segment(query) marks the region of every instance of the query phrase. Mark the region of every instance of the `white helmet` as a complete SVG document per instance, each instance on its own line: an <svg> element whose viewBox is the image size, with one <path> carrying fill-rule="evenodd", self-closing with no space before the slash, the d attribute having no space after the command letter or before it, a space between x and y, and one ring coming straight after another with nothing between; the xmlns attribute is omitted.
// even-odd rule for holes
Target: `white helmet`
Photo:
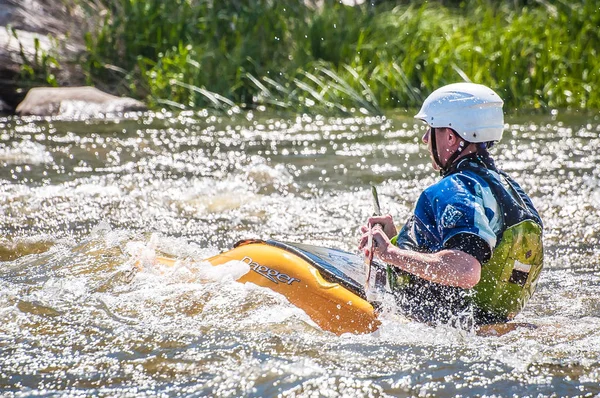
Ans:
<svg viewBox="0 0 600 398"><path fill-rule="evenodd" d="M419 112L415 117L424 121L432 128L445 127L453 129L466 141L474 143L480 143L500 140L504 129L503 102L496 92L483 85L471 83L454 83L440 88L431 93L424 102Z"/></svg>

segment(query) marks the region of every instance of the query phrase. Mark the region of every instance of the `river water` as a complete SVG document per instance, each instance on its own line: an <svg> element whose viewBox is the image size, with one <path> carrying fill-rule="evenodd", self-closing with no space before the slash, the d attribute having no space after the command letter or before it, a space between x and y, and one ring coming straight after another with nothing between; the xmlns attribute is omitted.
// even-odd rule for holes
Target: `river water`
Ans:
<svg viewBox="0 0 600 398"><path fill-rule="evenodd" d="M0 395L5 396L311 396L600 396L600 116L530 116L509 118L503 141L492 150L500 166L516 178L531 195L545 222L546 261L536 294L515 321L523 325L506 334L484 337L467 330L419 324L389 310L381 316L382 326L370 335L338 335L319 329L305 313L268 289L237 282L228 268L211 273L202 259L228 249L240 238L268 238L355 250L359 226L372 211L369 183L378 184L382 209L393 214L398 223L407 218L420 191L437 179L420 138L424 128L408 116L336 118L256 113L213 114L203 111L177 114L155 113L131 115L123 119L99 119L76 122L56 119L0 118ZM175 268L148 267L131 273L135 261L152 259L159 254L182 259Z"/></svg>

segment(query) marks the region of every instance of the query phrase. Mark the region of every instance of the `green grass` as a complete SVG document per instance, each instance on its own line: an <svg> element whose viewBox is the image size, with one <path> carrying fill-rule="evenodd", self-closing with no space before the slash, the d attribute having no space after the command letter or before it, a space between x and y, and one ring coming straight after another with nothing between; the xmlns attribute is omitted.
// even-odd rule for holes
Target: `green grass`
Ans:
<svg viewBox="0 0 600 398"><path fill-rule="evenodd" d="M19 80L26 85L27 82L42 84L54 87L59 85L53 72L60 67L59 61L52 55L43 49L38 38L34 38L34 46L32 54L26 54L25 50L20 40L17 30L9 26L6 29L19 44L19 55L21 59L21 63L19 76ZM55 48L58 44L54 43Z"/></svg>
<svg viewBox="0 0 600 398"><path fill-rule="evenodd" d="M600 12L596 0L566 1L540 1L531 6L500 5L484 0L463 1L456 6L446 6L433 2L421 6L382 4L378 6L346 7L329 0L321 11L308 8L299 1L241 0L77 0L93 15L101 15L99 7L105 9L96 31L86 34L87 52L83 66L90 83L144 99L152 105L180 108L232 108L234 104L249 107L261 105L301 112L382 113L385 109L419 107L426 95L441 85L464 80L485 84L495 89L505 100L507 110L568 108L573 109L600 109L600 61L597 53L600 48Z"/></svg>

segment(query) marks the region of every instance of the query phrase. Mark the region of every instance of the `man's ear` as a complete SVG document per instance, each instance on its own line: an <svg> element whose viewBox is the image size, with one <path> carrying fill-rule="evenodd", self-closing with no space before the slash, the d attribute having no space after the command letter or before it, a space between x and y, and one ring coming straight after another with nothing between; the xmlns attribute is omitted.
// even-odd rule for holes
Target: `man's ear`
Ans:
<svg viewBox="0 0 600 398"><path fill-rule="evenodd" d="M446 132L448 135L448 142L451 147L458 146L458 145L462 139L458 134L451 129L447 127Z"/></svg>

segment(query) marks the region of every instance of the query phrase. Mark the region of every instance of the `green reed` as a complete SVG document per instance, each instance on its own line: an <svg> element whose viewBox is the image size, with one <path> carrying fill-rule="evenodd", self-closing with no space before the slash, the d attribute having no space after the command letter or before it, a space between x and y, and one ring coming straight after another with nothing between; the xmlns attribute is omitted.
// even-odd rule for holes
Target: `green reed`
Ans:
<svg viewBox="0 0 600 398"><path fill-rule="evenodd" d="M230 108L235 104L254 107L260 105L297 111L381 113L384 109L418 107L426 95L441 85L458 81L472 81L493 87L504 98L507 110L560 108L600 109L599 79L600 12L595 0L565 1L539 1L530 6L496 5L484 0L464 1L455 7L433 2L421 6L384 3L377 6L347 7L329 0L321 10L309 8L299 1L241 0L78 0L89 10L106 9L97 30L86 35L88 52L84 66L90 81L116 86L155 105L168 105L180 108Z"/></svg>
<svg viewBox="0 0 600 398"><path fill-rule="evenodd" d="M60 66L59 61L51 54L42 48L39 38L34 38L33 49L33 53L27 54L20 40L17 30L9 26L6 29L19 44L19 54L21 61L19 78L24 86L29 84L40 83L54 87L59 85L54 73ZM54 41L54 48L58 45L55 39L51 39Z"/></svg>

